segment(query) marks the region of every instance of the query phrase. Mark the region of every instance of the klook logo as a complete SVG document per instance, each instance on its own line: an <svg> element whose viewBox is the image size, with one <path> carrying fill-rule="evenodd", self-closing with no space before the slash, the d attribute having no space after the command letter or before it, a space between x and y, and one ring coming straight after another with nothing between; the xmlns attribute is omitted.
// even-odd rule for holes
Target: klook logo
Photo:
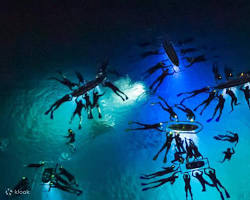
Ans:
<svg viewBox="0 0 250 200"><path fill-rule="evenodd" d="M7 196L18 195L26 195L30 194L30 191L28 190L23 190L25 191L21 190L13 190L9 188L5 191L5 193Z"/></svg>

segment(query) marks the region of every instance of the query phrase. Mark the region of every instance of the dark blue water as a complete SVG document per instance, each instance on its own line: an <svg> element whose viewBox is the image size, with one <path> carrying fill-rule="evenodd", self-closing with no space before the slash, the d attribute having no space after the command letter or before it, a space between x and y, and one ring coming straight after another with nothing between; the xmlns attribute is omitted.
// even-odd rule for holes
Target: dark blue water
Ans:
<svg viewBox="0 0 250 200"><path fill-rule="evenodd" d="M1 163L0 167L1 175L0 183L1 189L1 199L6 199L5 190L12 187L23 176L31 177L33 181L33 189L30 195L22 199L49 200L67 200L76 199L97 200L124 199L135 200L170 199L180 200L185 198L184 184L181 176L174 185L167 184L154 190L142 192L140 174L156 171L167 164L162 163L163 155L156 161L151 160L165 140L165 135L154 131L132 132L125 132L129 121L139 121L149 123L168 121L168 115L158 107L149 105L156 100L157 95L164 96L171 106L180 101L176 94L215 84L211 68L213 61L218 61L221 69L227 64L237 73L249 70L249 38L247 33L236 31L236 28L215 27L216 31L209 24L197 26L180 26L172 21L171 28L155 26L151 28L131 29L127 32L116 30L102 34L95 32L82 39L80 43L65 48L65 52L59 47L48 51L61 52L51 58L46 50L42 56L31 55L29 59L42 58L38 68L29 63L40 62L25 59L20 54L14 67L3 69L0 109L1 131L0 139L5 142L0 152ZM210 105L202 117L197 114L197 120L203 124L204 128L198 135L186 136L192 138L198 146L200 150L210 161L210 165L217 170L217 175L230 194L232 200L248 200L250 195L248 183L250 178L249 145L250 113L242 93L235 88L236 93L241 104L235 108L234 112L230 113L230 98L226 95L226 103L220 123L213 121L207 124L206 120L212 115L215 105L215 101ZM54 101L70 91L58 83L46 79L56 75L57 70L63 71L68 77L76 80L74 76L74 70L80 71L87 80L94 79L98 66L105 56L110 57L110 68L117 70L125 76L119 78L115 77L111 78L118 87L128 95L129 100L124 102L107 89L99 88L107 93L101 100L101 107L103 114L103 119L99 120L95 112L94 120L88 120L84 112L82 130L77 130L78 116L70 126L69 121L75 106L73 102L66 103L57 110L53 121L43 114ZM139 56L144 50L135 45L140 40L154 40L155 46L163 52L160 42L164 37L176 41L180 38L191 36L195 37L195 42L184 47L196 47L200 49L200 53L205 53L209 61L195 65L188 69L182 67L187 64L185 60L181 61L180 72L166 79L155 96L149 96L148 87L159 74L156 74L146 81L142 81L141 75L144 70L154 64L166 58L165 54L149 57L142 60ZM54 166L57 162L61 163L75 175L84 193L79 197L53 189L48 193L48 186L40 184L41 171L22 168L24 164L41 160L48 161L49 165ZM221 152L232 145L228 143L220 143L212 138L218 134L224 134L226 130L239 133L240 140L231 161L223 164L219 163L223 156ZM220 199L219 193L213 188L207 188L207 192L201 192L201 187L197 180L192 179L191 183L193 191L194 199L204 200L211 199ZM76 152L72 153L66 143L65 137L68 128L72 128L76 134ZM200 95L186 102L187 107L193 108L204 99L206 95ZM178 112L179 117L185 121L185 114ZM168 156L172 158L174 147ZM176 46L176 51L180 52L180 47ZM221 56L217 59L213 59L216 55ZM69 49L73 51L68 56ZM24 39L22 46L26 44Z"/></svg>

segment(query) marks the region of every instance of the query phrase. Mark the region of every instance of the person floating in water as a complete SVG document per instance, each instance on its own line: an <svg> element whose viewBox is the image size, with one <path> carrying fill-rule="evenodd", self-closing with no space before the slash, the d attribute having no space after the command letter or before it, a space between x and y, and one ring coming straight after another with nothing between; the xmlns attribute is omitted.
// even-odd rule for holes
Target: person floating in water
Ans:
<svg viewBox="0 0 250 200"><path fill-rule="evenodd" d="M141 54L141 57L144 58L154 55L159 55L160 54L159 50L154 50L152 51L147 51Z"/></svg>
<svg viewBox="0 0 250 200"><path fill-rule="evenodd" d="M245 88L244 90L242 85L240 88L240 89L243 93L244 92L245 99L249 107L250 110L250 101L249 103L250 93L249 87L248 84Z"/></svg>
<svg viewBox="0 0 250 200"><path fill-rule="evenodd" d="M192 149L194 158L196 159L200 158L203 159L203 157L201 153L199 152L198 148L195 144L192 139L189 139L190 143L189 141L190 147Z"/></svg>
<svg viewBox="0 0 250 200"><path fill-rule="evenodd" d="M175 107L181 110L186 113L187 119L191 121L195 121L195 115L192 110L188 108L184 105L182 104L176 104Z"/></svg>
<svg viewBox="0 0 250 200"><path fill-rule="evenodd" d="M214 139L223 141L227 141L233 143L235 143L235 147L238 143L239 139L238 133L234 133L230 131L226 131L230 134L232 135L222 135L214 136Z"/></svg>
<svg viewBox="0 0 250 200"><path fill-rule="evenodd" d="M78 185L74 176L69 172L62 166L59 167L59 171L58 175L65 176L71 184L73 184L77 186L78 186Z"/></svg>
<svg viewBox="0 0 250 200"><path fill-rule="evenodd" d="M83 97L85 101L85 108L87 112L88 118L89 119L93 119L92 110L92 105L90 99L90 95L89 97L88 93L85 93Z"/></svg>
<svg viewBox="0 0 250 200"><path fill-rule="evenodd" d="M189 65L185 66L186 68L190 67L194 64L199 62L203 62L206 61L205 55L199 55L199 56L191 58L192 57L186 57L186 59L189 63Z"/></svg>
<svg viewBox="0 0 250 200"><path fill-rule="evenodd" d="M186 152L186 161L189 162L189 159L193 158L194 156L193 150L191 146L191 145L188 144L187 139L188 138L185 138L185 142Z"/></svg>
<svg viewBox="0 0 250 200"><path fill-rule="evenodd" d="M75 134L72 129L68 129L68 135L64 137L69 138L69 140L66 144L70 146L72 149L74 153L76 150L74 143L75 143Z"/></svg>
<svg viewBox="0 0 250 200"><path fill-rule="evenodd" d="M112 83L109 81L105 81L103 84L104 87L108 87L109 88L118 96L124 101L128 99L128 96L117 87Z"/></svg>
<svg viewBox="0 0 250 200"><path fill-rule="evenodd" d="M140 177L142 179L151 179L161 176L163 176L170 173L177 171L179 167L175 169L175 165L173 165L169 167L163 167L162 166L163 170L150 174L146 174Z"/></svg>
<svg viewBox="0 0 250 200"><path fill-rule="evenodd" d="M218 95L220 96L216 96L219 100L219 101L214 111L212 118L208 119L207 122L208 122L212 121L216 114L218 110L219 109L220 109L219 112L219 114L217 118L216 119L217 123L219 121L222 114L222 112L224 107L225 101L225 97L224 99L223 94Z"/></svg>
<svg viewBox="0 0 250 200"><path fill-rule="evenodd" d="M240 104L238 103L237 102L237 98L234 92L229 88L226 89L226 94L228 94L231 98L231 107L233 112L233 106L235 105L236 106Z"/></svg>
<svg viewBox="0 0 250 200"><path fill-rule="evenodd" d="M183 104L185 100L190 99L188 98L192 98L198 95L199 94L207 92L210 90L210 87L206 86L208 87L205 87L201 89L196 90L189 92L180 93L177 95L178 97L183 95L184 94L191 94L191 95L182 99L181 104Z"/></svg>
<svg viewBox="0 0 250 200"><path fill-rule="evenodd" d="M155 93L166 77L166 76L173 75L175 72L170 73L168 67L167 69L163 69L162 67L162 74L159 76L157 78L150 86L151 87L149 87L151 91L153 89L153 94L154 93ZM152 88L156 85L157 83L157 85L154 89Z"/></svg>
<svg viewBox="0 0 250 200"><path fill-rule="evenodd" d="M45 165L46 162L45 161L41 161L38 163L33 163L25 165L25 167L30 168L39 168Z"/></svg>
<svg viewBox="0 0 250 200"><path fill-rule="evenodd" d="M202 192L205 192L206 190L206 184L210 186L214 186L213 185L209 183L209 182L205 180L203 176L203 172L199 170L195 170L197 171L192 171L192 176L194 177L201 183L202 187Z"/></svg>
<svg viewBox="0 0 250 200"><path fill-rule="evenodd" d="M184 152L180 152L176 150L174 156L174 160L171 161L171 163L179 162L179 163L183 164L184 162L184 157L183 159L182 154L186 153Z"/></svg>
<svg viewBox="0 0 250 200"><path fill-rule="evenodd" d="M224 197L218 186L219 186L223 189L225 193L227 198L230 198L230 196L227 190L226 189L220 182L217 178L216 175L216 173L215 169L211 168L206 168L204 171L206 175L210 178L212 182L214 187L216 187L216 188L219 192L222 199L223 200L224 200Z"/></svg>
<svg viewBox="0 0 250 200"><path fill-rule="evenodd" d="M219 72L217 63L213 63L213 72L215 80L218 81L222 79L222 77L220 73Z"/></svg>
<svg viewBox="0 0 250 200"><path fill-rule="evenodd" d="M158 157L161 152L166 148L166 152L165 153L163 162L166 163L167 161L167 155L171 147L172 142L174 138L173 135L173 133L171 132L167 132L166 135L166 141L164 145L162 147L157 153L154 157L153 160L157 160Z"/></svg>
<svg viewBox="0 0 250 200"><path fill-rule="evenodd" d="M141 130L148 130L153 129L161 132L165 132L162 130L162 127L163 123L147 124L142 123L138 122L137 122L132 121L127 124L136 124L143 127L138 128L133 128L127 129L124 131L128 131Z"/></svg>
<svg viewBox="0 0 250 200"><path fill-rule="evenodd" d="M161 102L153 103L150 104L152 105L159 104L162 108L164 110L170 114L170 120L173 121L174 119L178 121L178 117L176 113L174 111L172 107L170 107L166 100L160 96L157 97L164 102L166 106L166 107L163 106Z"/></svg>
<svg viewBox="0 0 250 200"><path fill-rule="evenodd" d="M60 99L55 102L50 108L50 109L45 112L45 115L47 115L51 112L50 118L53 119L54 115L53 115L55 110L59 108L62 104L68 101L71 101L72 100L72 96L68 94L64 96Z"/></svg>
<svg viewBox="0 0 250 200"><path fill-rule="evenodd" d="M150 76L158 70L161 69L169 67L167 66L162 62L160 62L155 65L151 67L144 72L145 75L143 79L144 79L144 80Z"/></svg>
<svg viewBox="0 0 250 200"><path fill-rule="evenodd" d="M70 123L72 123L72 121L76 114L78 115L80 119L79 123L79 127L77 128L81 129L82 120L82 116L81 113L83 108L85 108L85 106L82 102L82 100L79 100L78 102L77 97L75 100L76 104L76 108L71 118Z"/></svg>
<svg viewBox="0 0 250 200"><path fill-rule="evenodd" d="M216 96L216 90L212 90L214 91L209 92L209 95L207 99L206 99L193 110L196 111L200 106L204 105L203 109L201 110L200 115L202 115L204 111L210 104L214 99Z"/></svg>
<svg viewBox="0 0 250 200"><path fill-rule="evenodd" d="M77 71L75 71L75 73L78 79L78 86L84 85L86 82L83 77L81 73Z"/></svg>
<svg viewBox="0 0 250 200"><path fill-rule="evenodd" d="M99 104L99 98L103 96L105 93L105 92L101 94L100 95L97 91L93 91L93 100L92 109L96 107L98 112L98 117L101 118L102 118L101 111Z"/></svg>
<svg viewBox="0 0 250 200"><path fill-rule="evenodd" d="M188 191L189 191L191 198L191 200L193 200L193 196L191 187L190 183L191 179L189 173L185 172L183 175L183 179L185 183L185 190L186 196L186 200L188 199Z"/></svg>
<svg viewBox="0 0 250 200"><path fill-rule="evenodd" d="M65 75L61 74L63 73L59 71L58 73L61 75L62 79L62 80L59 79L55 77L47 78L50 80L55 80L66 86L71 90L73 90L74 87L79 86L77 84L72 82L68 79L67 79Z"/></svg>
<svg viewBox="0 0 250 200"><path fill-rule="evenodd" d="M229 79L233 77L232 69L231 69L226 66L224 68L224 72L226 79L227 80L231 80Z"/></svg>
<svg viewBox="0 0 250 200"><path fill-rule="evenodd" d="M184 152L185 154L186 151L183 145L184 142L180 136L181 135L177 133L177 135L176 133L174 137L176 145L178 152Z"/></svg>
<svg viewBox="0 0 250 200"><path fill-rule="evenodd" d="M12 191L24 191L22 192L30 191L31 189L31 187L29 179L26 177L22 177L22 178L13 189ZM14 193L16 192L13 193L14 195L18 195Z"/></svg>
<svg viewBox="0 0 250 200"><path fill-rule="evenodd" d="M169 182L173 185L176 180L178 177L177 173L179 172L174 172L176 173L172 173L174 174L170 176L170 177L162 179L148 183L142 183L141 185L143 186L156 183L160 183L156 185L155 186L143 188L142 191L147 191L145 190L156 188L168 182Z"/></svg>
<svg viewBox="0 0 250 200"><path fill-rule="evenodd" d="M229 160L227 161L231 160L232 155L235 154L235 151L233 147L231 152L231 148L227 148L227 149L228 150L223 152L224 155L225 153L224 158L221 162L222 164L225 160Z"/></svg>

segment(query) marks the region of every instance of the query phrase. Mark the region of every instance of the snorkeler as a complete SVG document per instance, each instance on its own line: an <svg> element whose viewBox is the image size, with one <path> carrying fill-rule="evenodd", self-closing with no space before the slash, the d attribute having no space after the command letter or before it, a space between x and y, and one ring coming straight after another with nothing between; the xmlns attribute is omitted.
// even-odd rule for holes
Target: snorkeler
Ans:
<svg viewBox="0 0 250 200"><path fill-rule="evenodd" d="M62 175L66 177L70 183L75 185L78 186L78 185L74 176L69 172L62 166L60 166L59 169L60 172L59 175Z"/></svg>
<svg viewBox="0 0 250 200"><path fill-rule="evenodd" d="M158 83L156 87L154 88L153 93L155 93L166 77L166 76L171 75L173 75L175 72L170 73L168 67L167 69L163 69L162 67L162 74L159 76L157 78L150 86L151 87L149 87L151 91L157 82Z"/></svg>
<svg viewBox="0 0 250 200"><path fill-rule="evenodd" d="M170 114L170 120L173 121L174 119L178 121L178 117L176 113L174 112L173 108L169 106L166 100L160 96L157 97L164 102L166 106L166 107L163 106L161 102L153 103L150 104L152 105L159 104L162 108L164 110Z"/></svg>
<svg viewBox="0 0 250 200"><path fill-rule="evenodd" d="M92 105L90 99L90 95L89 97L88 93L85 93L85 95L83 97L85 101L85 108L87 112L88 116L88 119L93 119L92 110Z"/></svg>
<svg viewBox="0 0 250 200"><path fill-rule="evenodd" d="M172 142L174 138L173 135L173 133L171 132L167 132L166 135L166 141L164 145L162 147L157 153L154 157L153 160L156 160L161 152L166 148L166 152L165 153L163 162L166 163L167 161L167 155L171 147Z"/></svg>
<svg viewBox="0 0 250 200"><path fill-rule="evenodd" d="M187 142L187 138L185 138L185 142L186 152L186 161L189 162L189 159L194 157L194 152L193 154L192 148Z"/></svg>
<svg viewBox="0 0 250 200"><path fill-rule="evenodd" d="M205 105L201 111L200 114L201 116L204 111L216 96L216 90L212 90L214 91L209 92L209 95L207 99L206 99L193 110L195 111L201 106L205 104Z"/></svg>
<svg viewBox="0 0 250 200"><path fill-rule="evenodd" d="M212 186L216 187L216 188L219 192L221 196L222 200L224 200L224 199L223 195L218 186L219 186L223 189L225 193L227 198L230 198L230 196L225 187L223 186L222 185L219 180L218 180L216 176L216 172L215 169L211 168L206 168L204 171L206 175L210 178L213 184Z"/></svg>
<svg viewBox="0 0 250 200"><path fill-rule="evenodd" d="M63 137L69 138L69 141L65 144L68 144L71 148L72 146L72 149L75 153L76 149L74 144L75 140L75 134L72 129L68 129L68 135Z"/></svg>
<svg viewBox="0 0 250 200"><path fill-rule="evenodd" d="M176 104L175 107L181 110L186 113L186 114L188 120L193 121L195 120L195 115L192 110L186 107L185 105L181 104Z"/></svg>
<svg viewBox="0 0 250 200"><path fill-rule="evenodd" d="M228 80L232 77L233 77L232 70L225 65L224 69L224 73L227 81Z"/></svg>
<svg viewBox="0 0 250 200"><path fill-rule="evenodd" d="M221 162L222 163L226 160L230 161L233 154L235 154L235 151L233 147L231 152L231 148L227 148L227 149L228 150L223 152L224 155L225 153L224 158Z"/></svg>
<svg viewBox="0 0 250 200"><path fill-rule="evenodd" d="M61 74L63 73L59 71L58 73L61 75L62 79L62 80L59 79L55 77L47 78L50 80L55 80L66 86L71 90L73 89L73 87L77 86L77 84L72 82L68 79L67 79L65 75Z"/></svg>
<svg viewBox="0 0 250 200"><path fill-rule="evenodd" d="M160 62L155 65L151 67L144 72L145 75L143 79L145 79L152 75L153 73L160 69L166 68L167 66L162 62Z"/></svg>
<svg viewBox="0 0 250 200"><path fill-rule="evenodd" d="M171 182L169 183L174 184L175 181L178 177L177 173L179 172L174 172L176 173L172 173L174 174L170 176L170 177L162 179L148 183L143 183L141 184L142 186L151 184L155 183L159 183L160 184L151 187L147 187L142 189L142 191L147 191L145 190L156 188L168 182Z"/></svg>
<svg viewBox="0 0 250 200"><path fill-rule="evenodd" d="M12 191L18 191L18 190L20 191L27 192L25 191L30 191L31 189L30 183L28 178L26 177L22 177L22 178L13 189ZM15 192L13 193L15 196Z"/></svg>
<svg viewBox="0 0 250 200"><path fill-rule="evenodd" d="M62 97L62 98L58 100L51 106L49 110L45 112L45 116L46 115L50 114L48 113L51 112L50 118L53 119L54 116L53 115L55 110L59 108L60 105L68 101L71 101L72 100L72 96L68 94Z"/></svg>
<svg viewBox="0 0 250 200"><path fill-rule="evenodd" d="M212 118L208 119L207 122L208 122L212 121L216 114L218 110L219 109L220 109L218 117L216 119L217 123L219 121L222 114L223 108L224 108L225 98L224 99L223 94L218 95L220 96L216 96L219 100L219 101L214 111Z"/></svg>
<svg viewBox="0 0 250 200"><path fill-rule="evenodd" d="M98 102L100 97L102 97L105 93L105 92L101 94L100 95L97 91L93 91L93 100L92 109L96 107L98 111L98 117L101 118L102 118L101 111L100 109L99 102Z"/></svg>
<svg viewBox="0 0 250 200"><path fill-rule="evenodd" d="M190 143L189 141L190 147L192 149L194 158L196 159L199 158L203 159L203 157L201 153L199 152L198 148L195 144L192 139L189 139Z"/></svg>
<svg viewBox="0 0 250 200"><path fill-rule="evenodd" d="M235 105L236 106L240 104L238 103L237 102L237 98L234 92L229 88L226 89L226 94L228 94L231 98L231 102L232 112L233 110L233 106Z"/></svg>
<svg viewBox="0 0 250 200"><path fill-rule="evenodd" d="M219 72L217 63L213 63L213 71L214 77L216 81L223 79L222 78L221 74Z"/></svg>
<svg viewBox="0 0 250 200"><path fill-rule="evenodd" d="M184 157L183 159L182 154L186 153L184 152L175 151L174 158L175 159L170 162L173 163L178 162L182 164L184 163Z"/></svg>
<svg viewBox="0 0 250 200"><path fill-rule="evenodd" d="M180 134L176 133L174 137L176 145L178 152L184 152L185 154L186 151L183 145L184 141L181 139Z"/></svg>
<svg viewBox="0 0 250 200"><path fill-rule="evenodd" d="M248 84L245 88L244 90L242 85L240 88L240 90L244 92L245 100L246 100L249 107L250 109L250 101L249 103L250 93L249 87Z"/></svg>
<svg viewBox="0 0 250 200"><path fill-rule="evenodd" d="M191 58L192 57L186 57L186 59L190 64L184 67L186 67L186 68L190 67L195 63L202 62L206 61L205 55L199 55L199 56Z"/></svg>
<svg viewBox="0 0 250 200"><path fill-rule="evenodd" d="M230 132L232 131L226 131L232 135L222 135L214 136L214 139L223 141L227 141L233 143L235 142L235 147L238 143L239 139L239 137L237 133Z"/></svg>
<svg viewBox="0 0 250 200"><path fill-rule="evenodd" d="M208 85L207 87L205 87L201 89L196 90L189 92L180 93L177 95L178 97L184 94L191 94L191 95L182 99L181 104L183 104L185 100L193 97L199 94L207 92L211 89L210 88Z"/></svg>
<svg viewBox="0 0 250 200"><path fill-rule="evenodd" d="M78 86L86 84L85 83L85 81L81 73L77 71L75 71L75 73L77 77L79 82L78 81Z"/></svg>
<svg viewBox="0 0 250 200"><path fill-rule="evenodd" d="M79 123L79 127L77 128L81 129L82 120L82 116L81 113L83 108L85 108L85 106L82 102L82 100L79 100L78 102L77 97L75 100L76 104L76 108L71 118L70 123L72 123L72 121L76 114L78 115L80 119Z"/></svg>
<svg viewBox="0 0 250 200"><path fill-rule="evenodd" d="M150 179L161 176L177 171L179 167L175 169L175 165L173 165L169 167L162 167L163 169L164 170L160 171L150 174L146 174L140 177L142 179Z"/></svg>
<svg viewBox="0 0 250 200"><path fill-rule="evenodd" d="M40 163L33 163L25 165L24 167L31 168L39 168L45 165L45 162L43 161L38 162Z"/></svg>
<svg viewBox="0 0 250 200"><path fill-rule="evenodd" d="M202 192L206 191L206 185L205 187L206 184L210 186L214 186L213 185L206 181L203 177L203 172L199 170L196 170L192 171L192 176L196 178L201 183L202 187Z"/></svg>
<svg viewBox="0 0 250 200"><path fill-rule="evenodd" d="M188 191L189 191L191 198L191 200L193 200L193 194L192 194L190 182L191 180L189 173L185 172L183 175L183 179L185 183L185 190L186 196L186 200L188 199Z"/></svg>
<svg viewBox="0 0 250 200"><path fill-rule="evenodd" d="M128 99L128 96L117 87L112 83L109 81L105 81L103 84L104 87L108 87L118 96L124 101ZM122 96L123 94L124 96L124 97Z"/></svg>
<svg viewBox="0 0 250 200"><path fill-rule="evenodd" d="M136 124L141 126L143 127L138 128L126 129L125 131L141 130L148 130L153 129L161 132L165 132L162 130L162 125L163 125L162 123L148 124L146 124L138 122L130 121L132 122L127 123L130 124Z"/></svg>
<svg viewBox="0 0 250 200"><path fill-rule="evenodd" d="M159 55L160 54L159 50L154 50L152 51L147 51L141 54L140 56L143 58L145 58L149 56L155 55Z"/></svg>

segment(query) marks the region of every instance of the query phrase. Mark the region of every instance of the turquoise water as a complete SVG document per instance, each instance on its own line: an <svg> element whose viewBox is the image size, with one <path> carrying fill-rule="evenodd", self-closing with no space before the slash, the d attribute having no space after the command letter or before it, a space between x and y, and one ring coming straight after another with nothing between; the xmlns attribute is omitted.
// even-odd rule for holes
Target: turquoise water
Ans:
<svg viewBox="0 0 250 200"><path fill-rule="evenodd" d="M148 67L166 58L164 54L158 56L154 56L141 60L139 55L144 51L135 45L137 41L147 39L156 40L159 49L160 39L166 37L164 28L153 28L149 30L131 30L127 33L116 31L102 35L95 33L86 37L78 47L84 55L70 55L62 54L55 58L43 57L43 62L37 67L31 66L27 60L20 60L13 70L4 69L2 75L0 126L2 131L0 137L7 144L0 150L1 192L1 199L8 199L4 192L7 188L11 188L23 176L27 176L34 180L32 194L21 198L40 200L69 200L74 199L85 200L108 200L112 199L121 200L150 200L155 199L159 200L168 199L180 200L185 199L184 184L181 176L174 185L166 184L159 188L143 192L140 178L141 174L154 172L167 165L162 162L163 154L160 155L157 161L152 160L153 156L159 149L165 140L165 135L153 131L125 132L129 121L137 121L149 123L159 122L168 120L168 115L158 107L149 105L156 100L157 94L165 97L171 106L180 101L175 94L215 84L211 68L214 55L219 55L219 65L223 70L224 64L228 64L236 73L249 70L249 53L248 49L249 41L248 34L224 30L215 31L205 27L203 36L196 28L192 32L184 27L178 29L173 26L167 37L175 41L186 36L187 31L196 38L195 42L184 47L200 47L205 45L209 47L215 47L216 51L202 48L201 52L205 53L209 61L195 65L188 69L184 69L185 61L181 61L181 72L166 79L155 96L149 96L148 89L150 84L158 74L146 81L142 81L141 74ZM232 200L248 200L250 195L248 183L250 179L249 145L250 113L242 93L237 89L236 93L241 104L235 108L234 112L230 113L230 99L226 96L226 102L222 117L219 123L214 121L206 123L207 119L212 115L215 102L210 105L202 117L197 114L197 120L203 124L204 128L201 132L194 136L189 136L195 141L203 155L208 158L212 167L216 169L218 178L230 193ZM78 117L76 116L72 125L68 124L74 108L74 102L64 103L55 113L53 121L43 114L53 102L69 91L58 83L46 79L56 75L56 70L60 69L70 78L75 79L73 70L79 70L87 80L94 78L98 65L105 56L109 56L111 67L125 75L119 78L115 77L111 78L119 88L129 96L129 101L123 102L108 89L101 101L101 107L103 114L103 119L99 120L95 112L95 119L89 120L83 115L83 130L77 130ZM61 163L75 175L84 193L78 197L54 189L49 193L45 191L49 188L40 184L39 179L41 171L23 168L24 164L46 160L53 167L57 162ZM222 151L233 145L214 140L213 135L224 134L226 130L238 132L240 139L236 151L230 162L218 163L223 157ZM201 187L197 180L192 179L191 183L194 199L204 200L211 199L221 199L215 188L207 187L207 192L201 192ZM76 134L76 152L72 153L66 143L65 137L68 128L72 128ZM206 95L201 95L185 102L187 106L193 108L204 99ZM179 117L184 120L186 115L178 111ZM173 148L168 155L170 161L173 156Z"/></svg>

